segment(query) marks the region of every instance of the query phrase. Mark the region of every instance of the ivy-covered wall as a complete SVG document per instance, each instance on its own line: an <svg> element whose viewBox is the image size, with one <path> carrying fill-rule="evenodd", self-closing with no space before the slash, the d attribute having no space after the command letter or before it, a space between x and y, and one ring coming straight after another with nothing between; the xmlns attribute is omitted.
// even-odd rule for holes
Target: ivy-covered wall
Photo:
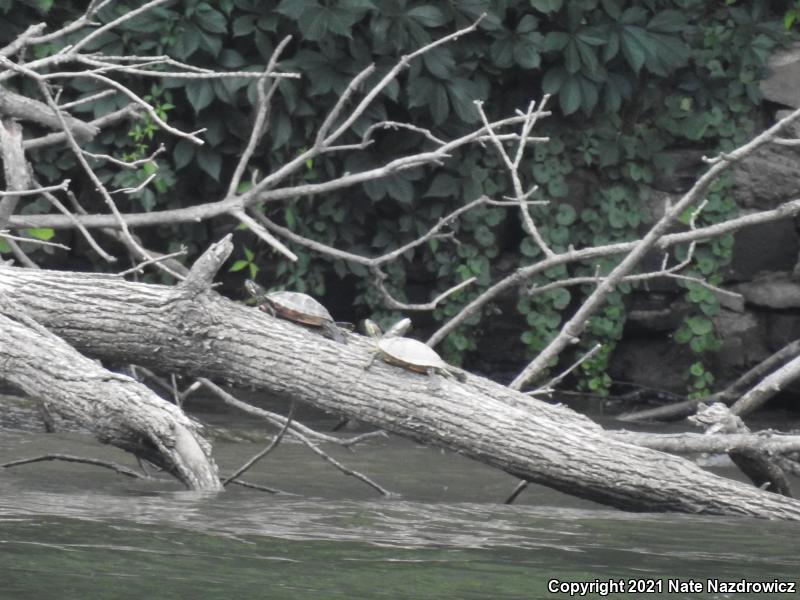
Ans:
<svg viewBox="0 0 800 600"><path fill-rule="evenodd" d="M385 91L353 129L359 133L378 120L409 121L444 137L466 132L479 119L472 100L483 100L489 116L500 118L549 92L554 113L536 132L552 140L536 147L523 172L550 205L532 210L544 236L554 250L637 238L647 222L646 201L673 166L674 149L724 150L740 143L762 124L758 86L769 52L792 36L793 3L750 0L527 0L281 0L188 0L152 11L100 39L96 48L112 54L166 53L191 64L225 70L261 70L280 39L294 35L280 68L302 72L303 80L284 80L274 103L269 131L257 160L265 173L306 147L327 112L353 76L370 62L376 63L375 81L401 56L486 14L477 32L429 52ZM443 168L413 170L340 193L266 206L268 215L298 233L346 250L370 255L386 252L420 235L451 209L484 194L500 199L511 186L492 149L478 146L460 152ZM255 86L246 80L131 82L172 124L191 130L207 128L202 149L163 134L147 121L101 135L92 145L132 157L146 156L159 142L168 145L152 186L122 202L121 211L157 210L217 199L225 193L223 176L234 165L249 133ZM388 268L389 286L398 298L424 302L468 276L476 276L478 284L451 298L432 314L431 326L444 321L496 279L539 257L539 249L523 233L515 212L493 206L470 212L453 225L458 243L431 241L426 247L409 252ZM356 317L380 311L380 299L364 269L293 248L301 258L293 264L279 258L247 231L240 231L233 278L255 275L265 283L347 299ZM531 356L544 346L585 290L562 290L517 300L519 339ZM714 382L702 358L718 345L710 319L720 308L706 288L689 285L686 294L695 308L674 336L699 356L688 375L693 392L701 394ZM601 340L608 346L581 367L580 386L602 392L610 387L606 364L625 323L625 285L594 318L579 352ZM346 171L357 172L423 144L422 138L406 131L386 131L369 151L310 162L298 181L318 181ZM85 2L0 0L0 45L42 17L54 24L73 18ZM150 244L167 251L187 241L196 251L231 224L217 222L147 231ZM732 239L723 238L698 246L691 270L717 283L730 257ZM489 306L484 316L450 335L442 348L454 362L477 350L478 332L491 328L496 308ZM737 214L725 180L713 188L697 224L713 223ZM41 179L55 182L74 167L69 155L56 148L38 152L33 162ZM98 169L114 185L134 186L154 172L151 165L133 173ZM109 97L82 107L89 118L124 105L125 98ZM105 20L139 3L115 2L104 13ZM87 208L103 209L88 186L81 196ZM539 284L566 276L566 268L546 272ZM570 268L571 275L594 274L597 264ZM91 92L92 84L77 79L71 85L81 93ZM43 210L45 206L31 202L25 211Z"/></svg>

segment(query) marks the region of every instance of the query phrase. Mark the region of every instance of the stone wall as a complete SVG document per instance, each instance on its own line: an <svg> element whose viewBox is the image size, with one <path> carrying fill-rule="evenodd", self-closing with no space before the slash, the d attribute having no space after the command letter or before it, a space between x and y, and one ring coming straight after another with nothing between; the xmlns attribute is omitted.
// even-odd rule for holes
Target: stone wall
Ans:
<svg viewBox="0 0 800 600"><path fill-rule="evenodd" d="M796 218L787 219L745 229L736 233L733 257L722 287L742 295L742 303L727 303L715 319L716 331L724 344L714 363L719 385L732 379L790 341L800 337L800 269L798 263L800 240ZM632 298L626 334L615 355L611 371L614 379L679 392L686 390L683 375L695 357L670 339L671 326L689 309L681 300L681 290L658 289L652 292L644 292ZM789 200L800 199L800 148L771 144L733 168L734 194L743 214L771 209ZM761 84L766 112L772 113L773 122L785 116L789 109L800 108L800 44L775 54L770 63L770 74ZM663 204L665 194L678 195L701 165L701 152L676 152L676 168L670 173L662 173L655 179L652 206L655 214ZM799 126L786 133L786 137L800 137ZM638 310L638 304L648 305L647 310Z"/></svg>

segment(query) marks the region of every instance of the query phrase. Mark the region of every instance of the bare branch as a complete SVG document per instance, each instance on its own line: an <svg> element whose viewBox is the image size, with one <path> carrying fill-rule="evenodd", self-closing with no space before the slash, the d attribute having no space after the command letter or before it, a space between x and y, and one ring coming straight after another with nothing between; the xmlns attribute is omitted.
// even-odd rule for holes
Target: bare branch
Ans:
<svg viewBox="0 0 800 600"><path fill-rule="evenodd" d="M38 462L55 460L85 464L107 468L113 470L117 473L131 478L144 479L149 478L141 474L115 462L63 454L53 453L25 459L21 459L2 464L0 467L7 468Z"/></svg>
<svg viewBox="0 0 800 600"><path fill-rule="evenodd" d="M473 276L448 289L440 294L433 300L427 303L413 304L404 303L397 300L389 293L384 284L385 274L376 269L374 273L377 286L385 301L384 303L388 308L400 310L415 311L430 311L435 310L439 303L446 298L454 294L475 282L477 278Z"/></svg>
<svg viewBox="0 0 800 600"><path fill-rule="evenodd" d="M8 230L0 230L0 238L22 242L52 247L69 251L71 247L58 243L56 243L29 237L17 236L10 234Z"/></svg>
<svg viewBox="0 0 800 600"><path fill-rule="evenodd" d="M782 128L800 115L800 108L776 124L713 164L709 170L699 178L689 191L669 210L662 217L635 245L633 249L612 271L608 276L593 292L548 345L523 371L510 385L513 389L519 389L529 381L539 375L560 353L567 345L575 342L581 334L588 319L616 286L635 266L666 232L671 223L687 208L699 200L711 184L732 162L740 160L773 138Z"/></svg>
<svg viewBox="0 0 800 600"><path fill-rule="evenodd" d="M6 242L15 258L24 266L28 268L35 269L41 268L33 261L26 254L15 241L11 239L7 239Z"/></svg>
<svg viewBox="0 0 800 600"><path fill-rule="evenodd" d="M598 343L560 374L553 378L545 385L528 393L528 394L533 396L551 393L555 386L568 375L582 364L593 357L604 345Z"/></svg>
<svg viewBox="0 0 800 600"><path fill-rule="evenodd" d="M247 144L236 166L229 185L227 194L229 198L236 194L242 176L268 123L272 98L277 89L277 81L272 79L269 89L265 91L264 87L268 77L274 70L283 51L293 37L287 35L278 45L273 52L263 74L259 80L257 89L258 95L258 103L252 131Z"/></svg>
<svg viewBox="0 0 800 600"><path fill-rule="evenodd" d="M768 375L755 386L732 405L731 412L736 415L745 415L760 407L769 399L779 392L788 384L800 377L800 357L795 357L783 366Z"/></svg>
<svg viewBox="0 0 800 600"><path fill-rule="evenodd" d="M279 432L268 446L254 456L232 474L222 481L222 485L225 486L233 480L237 478L248 470L256 463L276 448L288 430L293 418L295 407L295 403L291 401L289 413L286 418L286 422Z"/></svg>
<svg viewBox="0 0 800 600"><path fill-rule="evenodd" d="M620 242L616 243L565 252L556 256L517 270L489 287L432 335L427 343L431 345L437 345L450 333L495 298L508 291L523 284L537 275L553 267L583 261L630 252L638 242ZM672 246L693 241L702 241L730 233L740 229L789 217L800 214L800 198L786 203L775 209L752 214L689 231L665 235L658 240L656 247L660 250L665 250Z"/></svg>
<svg viewBox="0 0 800 600"><path fill-rule="evenodd" d="M134 272L139 273L143 272L144 268L157 262L166 261L170 260L179 256L187 256L187 248L183 245L181 249L172 253L156 257L151 258L142 262L131 268L117 273L120 276L125 276Z"/></svg>
<svg viewBox="0 0 800 600"><path fill-rule="evenodd" d="M87 124L100 130L106 126L115 123L124 119L138 116L137 112L138 108L136 104L131 104L123 108L88 122ZM23 141L23 149L28 150L43 147L66 141L66 134L63 132L54 132L38 138L27 139Z"/></svg>
<svg viewBox="0 0 800 600"><path fill-rule="evenodd" d="M35 122L51 129L56 129L60 130L64 127L68 127L75 135L83 141L92 139L98 132L97 128L68 114L63 113L57 108L29 97L14 93L0 86L0 113L8 117ZM35 72L17 65L4 57L0 56L0 65L38 79L42 76Z"/></svg>
<svg viewBox="0 0 800 600"><path fill-rule="evenodd" d="M342 463L333 458L321 450L304 435L299 430L296 423L289 426L289 433L306 445L310 450L325 460L333 465L344 474L354 477L362 481L386 497L392 494L373 481L368 477L358 472L345 467ZM209 380L204 378L198 378L199 381L227 404L234 406L251 414L255 414L272 421L275 415L248 405L238 400L217 386ZM313 433L316 435L322 435L315 432ZM360 439L365 439L363 435Z"/></svg>
<svg viewBox="0 0 800 600"><path fill-rule="evenodd" d="M85 47L104 33L113 29L125 22L149 11L155 7L169 2L171 0L150 0L150 1L135 9L124 13L119 17L100 27L81 39L73 45L65 47L61 52L76 55L81 48ZM98 11L98 8L93 9Z"/></svg>
<svg viewBox="0 0 800 600"><path fill-rule="evenodd" d="M38 195L46 192L61 191L67 191L72 180L68 179L64 179L60 184L56 185L36 188L27 190L11 191L0 191L0 197L7 196L21 196Z"/></svg>
<svg viewBox="0 0 800 600"><path fill-rule="evenodd" d="M285 256L293 262L298 260L298 257L287 247L270 233L258 222L248 215L243 211L235 211L231 214L250 229L250 230L274 249Z"/></svg>
<svg viewBox="0 0 800 600"><path fill-rule="evenodd" d="M124 239L142 255L147 259L154 258L133 237L121 216L110 194L88 163L80 147L72 133L67 127L62 114L57 109L56 102L52 97L46 83L40 77L35 77L41 92L61 123L69 146L84 170L104 199L107 205L118 220ZM176 272L161 262L155 262L156 266L179 280L182 274Z"/></svg>
<svg viewBox="0 0 800 600"><path fill-rule="evenodd" d="M526 200L538 190L537 185L525 193L520 177L519 169L530 133L540 117L545 114L544 108L550 96L546 94L538 105L534 102L530 103L527 112L523 114L524 120L522 124L516 153L513 161L489 122L483 108L483 101L474 101L489 138L493 143L511 178L516 200L518 201L524 228L547 258L556 255L544 239L535 224L530 214Z"/></svg>

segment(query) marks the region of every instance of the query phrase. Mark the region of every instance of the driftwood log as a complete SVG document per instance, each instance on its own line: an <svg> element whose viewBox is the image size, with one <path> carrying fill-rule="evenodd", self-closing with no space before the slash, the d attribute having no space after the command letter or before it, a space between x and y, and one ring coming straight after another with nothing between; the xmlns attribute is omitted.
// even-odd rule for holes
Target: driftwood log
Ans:
<svg viewBox="0 0 800 600"><path fill-rule="evenodd" d="M174 405L161 399L146 387L128 376L109 372L90 358L82 355L67 343L9 305L0 292L0 380L5 380L41 402L48 418L56 417L76 423L92 431L98 439L133 453L168 471L190 488L201 490L221 490L217 469L210 455L210 446L202 436L202 427Z"/></svg>
<svg viewBox="0 0 800 600"><path fill-rule="evenodd" d="M469 375L464 383L439 376L414 373L377 361L368 369L374 346L372 340L350 333L348 345L336 343L308 329L229 300L210 290L210 280L232 248L228 237L201 257L186 282L174 287L133 283L111 275L46 271L0 266L0 294L80 351L94 357L223 380L238 385L256 387L285 398L298 400L327 411L346 415L413 439L447 448L524 479L614 507L640 511L671 511L800 520L800 502L705 472L688 460L618 440L588 419L564 407L547 404L480 377Z"/></svg>

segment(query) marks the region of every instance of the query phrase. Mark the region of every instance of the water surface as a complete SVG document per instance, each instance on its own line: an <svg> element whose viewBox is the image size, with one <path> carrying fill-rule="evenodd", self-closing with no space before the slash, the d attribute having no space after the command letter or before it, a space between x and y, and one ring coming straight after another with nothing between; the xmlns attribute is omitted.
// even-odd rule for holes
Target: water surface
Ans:
<svg viewBox="0 0 800 600"><path fill-rule="evenodd" d="M62 462L40 463L0 471L0 599L140 599L358 598L397 599L442 598L484 599L567 598L547 591L548 580L584 582L615 580L695 580L705 585L707 579L798 582L800 523L779 523L749 519L621 513L535 486L528 489L512 507L501 503L515 486L515 479L460 457L391 437L370 442L352 452L339 448L325 448L352 468L362 471L398 495L387 500L351 477L346 477L297 443L285 443L245 478L287 491L277 496L234 487L221 495L186 492L169 479L132 480L89 466ZM78 433L45 434L7 418L0 432L0 461L53 452L99 457L135 466L129 456ZM264 446L264 442L215 441L215 455L223 472L228 472ZM253 438L268 437L259 422L217 411L205 419ZM764 598L757 594L668 593L610 595L614 598ZM324 419L311 425L330 426Z"/></svg>

